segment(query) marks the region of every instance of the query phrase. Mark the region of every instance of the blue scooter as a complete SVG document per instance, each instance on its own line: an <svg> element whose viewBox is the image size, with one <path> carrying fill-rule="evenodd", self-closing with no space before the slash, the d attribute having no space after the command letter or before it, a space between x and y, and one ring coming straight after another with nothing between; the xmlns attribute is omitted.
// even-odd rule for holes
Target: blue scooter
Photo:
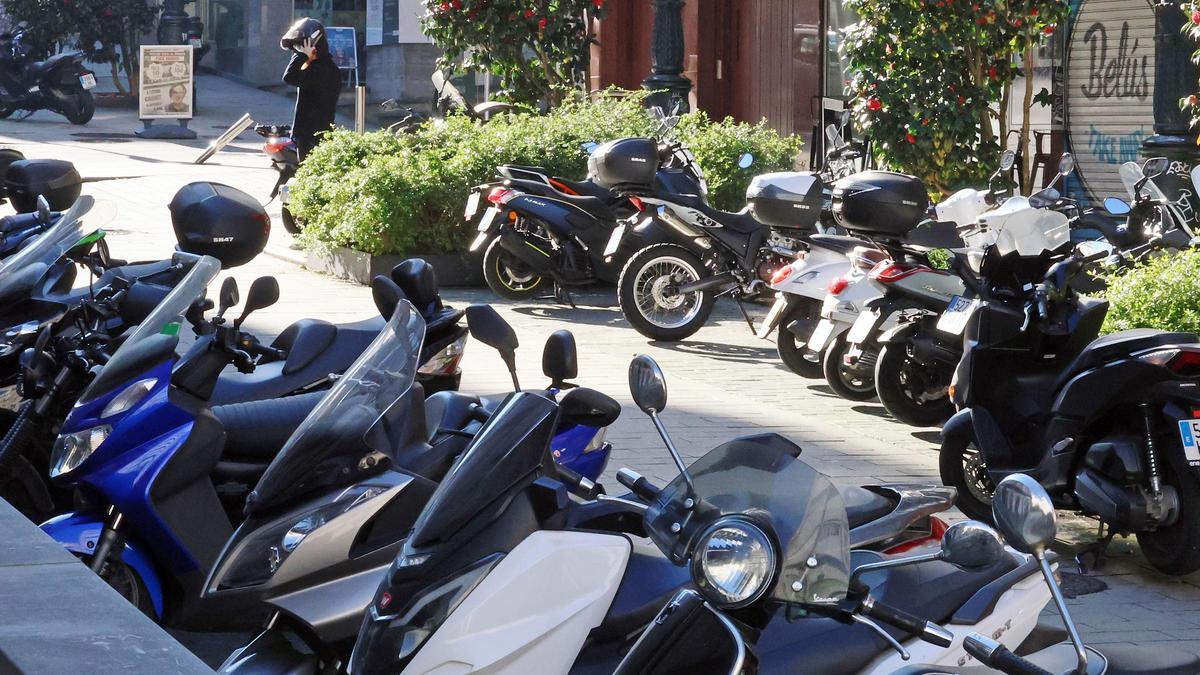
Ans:
<svg viewBox="0 0 1200 675"><path fill-rule="evenodd" d="M121 346L84 393L64 425L52 455L52 480L76 489L86 508L49 520L41 526L144 612L170 625L203 629L254 620L272 575L306 537L321 528L317 542L334 537L332 546L304 548L330 558L315 565L309 552L308 570L324 579L360 580L364 569L387 564L433 488L489 414L484 401L455 392L439 392L426 401L419 385L414 384L426 324L409 302L401 300L383 332L305 418L278 454L267 446L257 463L233 460L224 454L231 433L207 403L217 376L228 363L249 371L254 358L244 350L240 325L251 312L274 303L278 286L260 279L251 288L241 318L226 326L223 314L236 302L236 288L222 287L218 316L182 358L177 355L179 320L198 302L220 266L214 259L205 257ZM562 452L594 476L603 470L611 446L596 439L620 411L618 407L562 426ZM205 578L243 517L238 533L257 532L248 543L263 546L252 562L253 573L242 571L231 576L239 591L201 599ZM353 517L375 516L364 532L322 526L353 509ZM298 513L298 501L319 493L317 508ZM265 519L282 519L287 527L258 531ZM227 491L231 485L256 483L255 492ZM359 488L362 480L381 479L388 487ZM260 422L267 425L275 416L261 410ZM297 396L278 400L280 406L292 405ZM280 486L279 474L291 476Z"/></svg>

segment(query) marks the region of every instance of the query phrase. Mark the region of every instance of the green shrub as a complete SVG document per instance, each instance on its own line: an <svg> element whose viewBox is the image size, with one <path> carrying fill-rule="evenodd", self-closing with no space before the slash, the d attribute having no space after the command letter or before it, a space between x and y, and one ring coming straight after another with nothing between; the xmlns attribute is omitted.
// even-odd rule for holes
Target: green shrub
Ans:
<svg viewBox="0 0 1200 675"><path fill-rule="evenodd" d="M348 247L374 254L459 252L471 238L473 224L462 221L462 210L472 187L493 180L496 165L507 163L543 166L552 174L581 179L586 173L586 155L581 146L587 142L654 134L657 124L646 115L642 103L645 93L610 90L591 100L573 97L547 115L520 114L502 115L481 126L462 115L426 124L414 133L397 136L385 131L360 134L341 129L333 131L309 156L290 187L291 210L306 224L300 241L308 248ZM732 211L744 206L744 192L751 175L790 168L801 144L798 137L782 138L764 125L742 125L729 120L714 124L701 112L684 117L674 132L693 149L708 178L712 204ZM737 158L745 151L756 155L752 168L738 169Z"/></svg>
<svg viewBox="0 0 1200 675"><path fill-rule="evenodd" d="M1159 256L1131 270L1107 277L1108 288L1105 295L1111 304L1103 328L1103 332L1108 333L1142 327L1176 331L1200 332L1200 251L1188 250L1175 255Z"/></svg>

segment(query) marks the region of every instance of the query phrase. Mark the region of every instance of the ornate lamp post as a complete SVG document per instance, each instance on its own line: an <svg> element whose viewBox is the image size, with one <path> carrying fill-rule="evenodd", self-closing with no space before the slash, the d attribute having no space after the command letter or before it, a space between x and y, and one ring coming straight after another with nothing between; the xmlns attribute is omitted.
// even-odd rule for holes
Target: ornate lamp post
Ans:
<svg viewBox="0 0 1200 675"><path fill-rule="evenodd" d="M691 81L682 75L684 64L684 40L682 14L684 0L651 0L654 12L651 46L652 63L651 74L643 82L643 88L656 92L648 100L648 105L659 105L669 113L678 102L680 113L689 111L688 95L692 87Z"/></svg>
<svg viewBox="0 0 1200 675"><path fill-rule="evenodd" d="M1172 161L1171 173L1156 182L1170 198L1177 198L1182 189L1192 193L1189 169L1200 161L1200 150L1196 143L1196 133L1190 129L1190 113L1179 108L1178 101L1197 91L1197 68L1191 61L1191 55L1196 46L1182 30L1188 19L1181 10L1179 0L1164 0L1155 5L1156 24L1155 37L1155 80L1153 96L1154 134L1143 142L1142 157L1166 157ZM1200 207L1200 202L1194 202L1192 207Z"/></svg>

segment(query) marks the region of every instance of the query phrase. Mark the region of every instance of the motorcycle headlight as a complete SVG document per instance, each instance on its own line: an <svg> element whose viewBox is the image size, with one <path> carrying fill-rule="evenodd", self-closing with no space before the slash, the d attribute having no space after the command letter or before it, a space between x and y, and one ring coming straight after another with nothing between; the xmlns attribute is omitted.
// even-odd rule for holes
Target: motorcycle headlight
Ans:
<svg viewBox="0 0 1200 675"><path fill-rule="evenodd" d="M77 432L60 435L54 444L51 454L50 476L54 478L72 471L95 452L98 447L105 441L112 430L111 426L104 424Z"/></svg>
<svg viewBox="0 0 1200 675"><path fill-rule="evenodd" d="M387 591L379 593L367 613L351 656L349 672L358 675L400 672L406 663L447 618L504 557L497 553L461 573L455 574L420 592L407 601L394 597Z"/></svg>
<svg viewBox="0 0 1200 675"><path fill-rule="evenodd" d="M132 383L110 400L101 413L101 418L107 418L124 412L130 409L140 402L157 384L157 378L146 378Z"/></svg>
<svg viewBox="0 0 1200 675"><path fill-rule="evenodd" d="M761 528L745 519L727 516L715 522L701 534L693 555L692 572L695 583L706 597L720 607L731 609L747 606L762 597L770 587L776 574L777 556L771 540Z"/></svg>
<svg viewBox="0 0 1200 675"><path fill-rule="evenodd" d="M264 583L275 573L291 553L311 534L330 522L354 508L387 491L391 485L354 485L340 493L330 501L300 512L293 513L263 527L240 543L213 577L208 590L240 588Z"/></svg>

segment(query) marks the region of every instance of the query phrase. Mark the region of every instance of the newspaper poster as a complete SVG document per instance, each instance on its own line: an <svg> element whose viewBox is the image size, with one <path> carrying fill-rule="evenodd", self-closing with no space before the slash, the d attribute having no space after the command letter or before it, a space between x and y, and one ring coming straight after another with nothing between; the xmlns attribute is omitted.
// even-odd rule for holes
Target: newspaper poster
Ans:
<svg viewBox="0 0 1200 675"><path fill-rule="evenodd" d="M340 69L357 69L356 33L354 27L326 27L326 34L331 55L334 62Z"/></svg>
<svg viewBox="0 0 1200 675"><path fill-rule="evenodd" d="M193 118L193 68L192 45L141 45L139 115L143 119Z"/></svg>

